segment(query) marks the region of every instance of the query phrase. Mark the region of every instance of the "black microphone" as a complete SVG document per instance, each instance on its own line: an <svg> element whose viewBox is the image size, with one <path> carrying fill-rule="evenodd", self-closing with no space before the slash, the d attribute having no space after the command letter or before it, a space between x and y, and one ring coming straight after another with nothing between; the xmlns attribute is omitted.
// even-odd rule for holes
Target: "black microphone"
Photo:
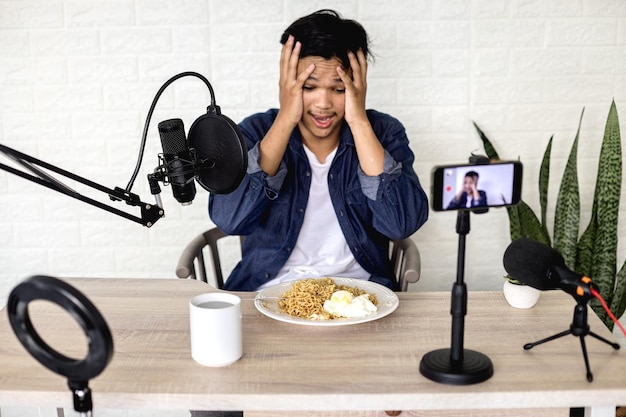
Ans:
<svg viewBox="0 0 626 417"><path fill-rule="evenodd" d="M513 278L525 284L540 290L561 289L575 297L593 298L592 290L599 291L597 286L590 278L569 269L565 264L563 256L556 250L547 245L528 238L520 238L513 241L506 249L503 260L505 270Z"/></svg>
<svg viewBox="0 0 626 417"><path fill-rule="evenodd" d="M183 123L181 119L169 119L159 123L158 128L163 150L163 158L165 162L165 173L172 187L174 198L183 205L187 205L191 204L196 194L196 190L194 180L194 164L191 158L189 148L185 134Z"/></svg>

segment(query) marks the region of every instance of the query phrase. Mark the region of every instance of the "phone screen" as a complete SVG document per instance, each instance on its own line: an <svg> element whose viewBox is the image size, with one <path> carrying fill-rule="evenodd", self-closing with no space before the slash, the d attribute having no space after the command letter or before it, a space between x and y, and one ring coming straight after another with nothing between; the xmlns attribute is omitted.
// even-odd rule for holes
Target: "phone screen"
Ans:
<svg viewBox="0 0 626 417"><path fill-rule="evenodd" d="M519 203L521 195L522 171L522 164L516 160L512 162L502 162L480 165L452 165L435 167L433 174L432 204L435 211L458 210L478 210L490 207L501 207L514 205Z"/></svg>

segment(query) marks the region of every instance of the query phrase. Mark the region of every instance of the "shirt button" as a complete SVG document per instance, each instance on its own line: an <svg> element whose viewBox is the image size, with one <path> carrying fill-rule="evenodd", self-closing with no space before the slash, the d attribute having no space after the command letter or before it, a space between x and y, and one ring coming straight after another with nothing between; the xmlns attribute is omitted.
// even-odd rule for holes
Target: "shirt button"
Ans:
<svg viewBox="0 0 626 417"><path fill-rule="evenodd" d="M303 208L299 208L299 210L297 210L301 213L305 211L304 210Z"/></svg>
<svg viewBox="0 0 626 417"><path fill-rule="evenodd" d="M265 278L269 278L270 274L268 273L266 273L264 274Z"/></svg>
<svg viewBox="0 0 626 417"><path fill-rule="evenodd" d="M287 252L291 252L292 249L288 247L286 249Z"/></svg>
<svg viewBox="0 0 626 417"><path fill-rule="evenodd" d="M311 176L311 172L310 171L306 171L305 175L308 177Z"/></svg>

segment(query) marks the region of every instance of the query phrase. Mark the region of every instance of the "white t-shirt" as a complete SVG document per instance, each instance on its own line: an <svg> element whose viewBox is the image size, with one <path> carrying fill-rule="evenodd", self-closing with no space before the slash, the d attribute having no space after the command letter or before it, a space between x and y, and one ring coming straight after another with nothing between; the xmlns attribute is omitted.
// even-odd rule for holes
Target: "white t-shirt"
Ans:
<svg viewBox="0 0 626 417"><path fill-rule="evenodd" d="M301 279L331 276L338 277L348 277L362 279L369 279L370 274L362 268L355 259L348 246L333 208L328 187L328 173L337 149L330 153L324 163L320 163L317 158L308 148L304 146L311 168L311 186L303 223L296 244L291 253L290 257L274 279L265 284L261 288L269 287L278 283Z"/></svg>

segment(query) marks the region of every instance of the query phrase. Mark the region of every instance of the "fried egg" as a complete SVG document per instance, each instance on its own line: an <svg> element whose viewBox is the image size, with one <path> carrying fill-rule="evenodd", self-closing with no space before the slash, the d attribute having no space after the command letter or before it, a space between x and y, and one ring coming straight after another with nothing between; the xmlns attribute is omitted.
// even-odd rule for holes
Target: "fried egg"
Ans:
<svg viewBox="0 0 626 417"><path fill-rule="evenodd" d="M369 300L368 294L363 294L355 297L349 292L344 290L340 290L335 292L331 295L330 299L325 301L323 306L324 310L331 314L342 317L350 318L354 318L367 316L377 311L377 307Z"/></svg>

